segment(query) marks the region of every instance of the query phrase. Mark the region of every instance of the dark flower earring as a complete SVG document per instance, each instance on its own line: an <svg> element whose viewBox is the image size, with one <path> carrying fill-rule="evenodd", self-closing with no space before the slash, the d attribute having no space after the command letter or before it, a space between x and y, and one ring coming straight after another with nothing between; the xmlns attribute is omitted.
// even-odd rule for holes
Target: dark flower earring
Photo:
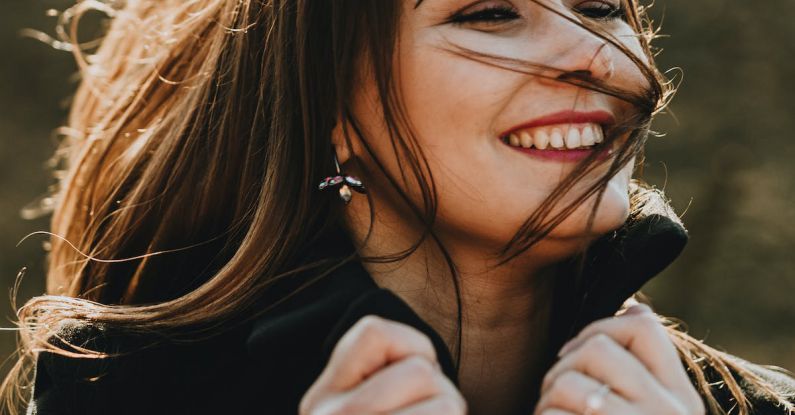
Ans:
<svg viewBox="0 0 795 415"><path fill-rule="evenodd" d="M366 190L363 184L358 178L342 173L335 152L333 158L337 174L334 176L330 176L323 179L318 186L319 191L332 188L339 186L339 194L341 199L347 204L349 203L352 197L351 188L360 193L366 193Z"/></svg>

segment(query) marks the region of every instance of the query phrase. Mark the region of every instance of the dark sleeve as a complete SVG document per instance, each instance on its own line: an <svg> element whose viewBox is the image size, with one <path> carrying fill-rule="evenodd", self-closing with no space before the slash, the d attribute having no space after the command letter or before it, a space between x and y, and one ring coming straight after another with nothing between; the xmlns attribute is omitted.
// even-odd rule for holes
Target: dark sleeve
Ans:
<svg viewBox="0 0 795 415"><path fill-rule="evenodd" d="M72 414L74 411L64 406L63 399L58 396L58 391L54 389L52 381L45 368L45 364L41 362L41 356L40 354L36 362L33 391L29 405L25 415L50 414Z"/></svg>
<svg viewBox="0 0 795 415"><path fill-rule="evenodd" d="M118 391L123 390L135 391L135 386L123 381L130 378L131 373L125 373L125 369L131 364L141 364L133 361L138 357L134 355L122 358L82 358L66 356L48 351L40 351L36 359L35 372L32 396L27 411L27 415L86 415L114 413L114 407L120 404L113 399L119 398ZM101 327L82 324L65 324L57 336L53 336L49 341L53 346L73 351L71 345L105 353L117 353L131 345L111 336Z"/></svg>
<svg viewBox="0 0 795 415"><path fill-rule="evenodd" d="M158 415L246 413L245 409L260 405L256 388L262 382L253 378L242 341L230 335L217 337L211 340L177 343L158 340L151 336L115 332L94 328L69 333L66 337L73 344L117 356L97 359L78 358L41 351L36 362L34 387L27 415L46 415Z"/></svg>
<svg viewBox="0 0 795 415"><path fill-rule="evenodd" d="M73 359L69 361L64 358L48 352L41 352L36 361L35 378L31 400L27 410L27 415L70 415L107 413L102 411L105 406L101 402L104 395L101 391L102 387L100 381L92 381L91 377L83 378L80 372L91 372L96 363Z"/></svg>

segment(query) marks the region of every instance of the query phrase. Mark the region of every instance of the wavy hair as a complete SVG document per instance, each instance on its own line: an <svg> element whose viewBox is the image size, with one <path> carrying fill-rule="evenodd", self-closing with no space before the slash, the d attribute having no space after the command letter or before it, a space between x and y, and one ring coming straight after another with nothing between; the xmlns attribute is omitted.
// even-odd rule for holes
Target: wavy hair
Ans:
<svg viewBox="0 0 795 415"><path fill-rule="evenodd" d="M308 270L317 270L319 278L358 255L302 263L302 249L341 225L341 205L314 189L316 179L333 169L330 135L339 115L357 134L383 174L428 229L409 250L381 258L360 258L369 261L394 261L409 255L428 237L446 253L433 228L436 211L436 191L431 173L414 136L405 127L405 113L397 97L392 67L402 0L139 0L115 1L81 0L60 15L56 45L73 53L83 79L73 99L62 141L52 160L59 184L54 193L46 295L33 298L18 310L19 344L16 363L2 385L2 411L16 415L26 404L37 354L44 351L82 358L107 358L99 351L59 348L50 341L68 321L113 325L127 331L156 333L176 342L215 334L267 310L252 307L275 282ZM506 262L539 241L589 197L601 195L611 177L642 152L652 117L664 108L675 90L655 66L647 66L613 38L585 22L562 15L625 52L649 81L649 88L641 93L624 91L586 75L480 53L450 44L448 52L532 76L543 76L609 94L633 104L637 111L606 134L608 143L625 133L631 135L602 178L554 216L551 212L574 182L580 180L597 164L593 156L581 164L515 234L502 253ZM392 177L368 146L351 109L357 57L364 55L371 62L396 158L407 161L400 171L417 179L423 204L412 203L397 177ZM713 395L706 367L715 368L738 403L741 414L750 414L749 402L730 370L736 371L778 401L791 406L773 388L727 356L667 324L672 339L713 412L723 412ZM649 61L653 61L654 30L638 0L623 0L627 22L635 29ZM79 19L91 10L107 14L103 39L95 44L78 44ZM636 183L631 207L636 212L659 193ZM458 281L455 266L447 254L452 279ZM462 304L458 295L459 326ZM542 1L532 0L556 13Z"/></svg>

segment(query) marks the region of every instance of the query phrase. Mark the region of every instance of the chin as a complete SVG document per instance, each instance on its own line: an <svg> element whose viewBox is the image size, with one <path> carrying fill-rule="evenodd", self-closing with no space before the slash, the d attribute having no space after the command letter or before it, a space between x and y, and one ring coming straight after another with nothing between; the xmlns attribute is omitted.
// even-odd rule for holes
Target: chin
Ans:
<svg viewBox="0 0 795 415"><path fill-rule="evenodd" d="M545 237L521 256L527 261L542 263L559 261L582 251L596 239L622 226L626 221L630 213L629 182L631 168L620 173L609 182L597 209L593 224L588 229L588 220L595 206L597 197L595 194L578 207ZM449 238L471 242L475 245L488 246L488 250L498 252L514 237L516 232L528 217L522 214L506 216L503 212L522 212L517 206L539 203L538 200L520 200L507 198L492 198L506 202L499 204L465 204L453 211L447 211L443 208L435 225L443 240ZM574 201L563 199L558 206L562 208ZM498 212L488 217L486 212ZM442 207L450 205L447 203L439 203ZM571 192L574 199L577 190Z"/></svg>
<svg viewBox="0 0 795 415"><path fill-rule="evenodd" d="M622 226L628 218L630 211L630 205L627 184L610 182L598 207L592 226L588 229L588 220L594 208L597 196L593 196L579 207L549 234L548 239L555 239L563 241L582 242L591 241Z"/></svg>
<svg viewBox="0 0 795 415"><path fill-rule="evenodd" d="M598 238L622 226L626 221L629 215L629 199L625 186L622 190L610 186L605 193L597 211L592 226L588 230L588 219L594 206L596 196L590 199L576 209L573 213L554 229L541 241L523 255L525 259L541 264L551 264L565 259L582 252Z"/></svg>

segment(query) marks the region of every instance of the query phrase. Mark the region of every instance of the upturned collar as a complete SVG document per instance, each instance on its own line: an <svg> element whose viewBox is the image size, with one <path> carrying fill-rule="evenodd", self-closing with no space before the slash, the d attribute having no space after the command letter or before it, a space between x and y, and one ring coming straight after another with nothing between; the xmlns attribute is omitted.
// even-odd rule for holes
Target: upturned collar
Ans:
<svg viewBox="0 0 795 415"><path fill-rule="evenodd" d="M302 373L291 372L298 388L308 386L322 370L339 339L361 318L367 315L375 315L412 326L428 336L434 344L442 370L453 382L458 383L457 371L451 354L441 336L404 301L392 291L379 287L357 259L347 263L309 285L255 321L246 345L253 356L263 356L262 362L278 372L280 365L289 365L290 359L301 359ZM573 262L568 268L569 275L556 285L550 348L554 353L570 338L591 322L615 314L626 300L671 263L681 253L688 239L687 230L665 204L662 210L647 210L642 215L629 220L619 229L599 239L588 251L580 272ZM324 240L307 253L307 259L352 252L352 243L342 231ZM299 278L274 291L277 298L306 283L308 279ZM268 361L267 357L268 355L292 356L281 362ZM298 347L291 341L301 341ZM292 348L292 354L285 347Z"/></svg>

